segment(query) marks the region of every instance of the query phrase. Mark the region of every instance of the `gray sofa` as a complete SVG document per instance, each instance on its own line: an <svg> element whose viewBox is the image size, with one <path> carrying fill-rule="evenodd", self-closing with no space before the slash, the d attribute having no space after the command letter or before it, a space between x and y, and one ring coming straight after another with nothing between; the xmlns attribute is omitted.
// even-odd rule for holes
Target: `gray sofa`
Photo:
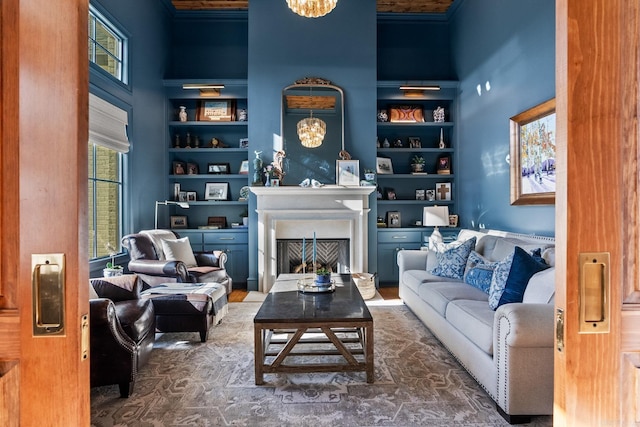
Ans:
<svg viewBox="0 0 640 427"><path fill-rule="evenodd" d="M555 269L555 251L553 238L530 236L494 231L482 232L463 229L456 239L461 242L476 237L475 250L490 261L502 261L519 246L527 252L539 247L543 260L552 267L535 274L529 279L521 302L500 305L495 311L488 306L489 294L458 279L439 277L428 272L437 265L436 254L433 250L403 250L398 253L397 261L399 268L399 294L401 299L444 345L496 402L498 411L510 423L527 422L532 415L551 415L553 410L554 315Z"/></svg>

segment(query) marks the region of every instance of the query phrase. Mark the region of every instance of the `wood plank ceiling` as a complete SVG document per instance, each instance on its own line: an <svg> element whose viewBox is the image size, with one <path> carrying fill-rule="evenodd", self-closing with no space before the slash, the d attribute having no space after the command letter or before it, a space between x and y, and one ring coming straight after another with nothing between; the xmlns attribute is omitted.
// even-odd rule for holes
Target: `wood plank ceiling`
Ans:
<svg viewBox="0 0 640 427"><path fill-rule="evenodd" d="M377 12L402 13L445 13L452 4L454 0L377 0ZM247 0L172 0L174 7L178 10L247 10L249 1Z"/></svg>

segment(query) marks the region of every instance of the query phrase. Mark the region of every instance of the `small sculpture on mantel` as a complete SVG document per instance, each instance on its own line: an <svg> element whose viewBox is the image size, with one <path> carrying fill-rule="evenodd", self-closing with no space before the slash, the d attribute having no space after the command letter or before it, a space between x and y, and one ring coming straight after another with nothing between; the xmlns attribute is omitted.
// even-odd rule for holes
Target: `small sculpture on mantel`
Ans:
<svg viewBox="0 0 640 427"><path fill-rule="evenodd" d="M254 151L255 155L255 157L253 160L254 172L252 185L256 186L256 185L260 186L263 185L262 179L261 176L263 166L263 162L260 156L262 152L263 151Z"/></svg>
<svg viewBox="0 0 640 427"><path fill-rule="evenodd" d="M303 78L295 81L295 84L304 85L330 85L331 81L317 77L305 77Z"/></svg>

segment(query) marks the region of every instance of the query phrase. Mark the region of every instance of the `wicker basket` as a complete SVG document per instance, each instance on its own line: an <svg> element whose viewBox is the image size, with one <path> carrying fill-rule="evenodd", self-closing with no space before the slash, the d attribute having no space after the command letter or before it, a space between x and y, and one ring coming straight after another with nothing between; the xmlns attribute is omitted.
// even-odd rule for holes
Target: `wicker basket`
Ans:
<svg viewBox="0 0 640 427"><path fill-rule="evenodd" d="M355 283L362 296L365 301L374 297L376 293L375 280L373 280L374 276L373 274L365 273L357 273L352 275Z"/></svg>

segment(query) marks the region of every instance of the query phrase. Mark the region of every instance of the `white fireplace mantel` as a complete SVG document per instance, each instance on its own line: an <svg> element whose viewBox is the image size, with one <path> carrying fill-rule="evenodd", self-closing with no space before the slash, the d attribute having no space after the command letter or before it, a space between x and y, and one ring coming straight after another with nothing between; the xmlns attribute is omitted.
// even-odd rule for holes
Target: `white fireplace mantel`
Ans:
<svg viewBox="0 0 640 427"><path fill-rule="evenodd" d="M277 273L277 256L276 239L311 237L315 231L317 239L350 238L350 262L349 271L354 272L366 272L368 255L367 247L369 200L369 196L376 188L372 186L364 187L349 187L329 185L318 188L306 188L294 186L272 187L251 187L251 191L257 196L258 230L258 273L259 291L268 292L275 281Z"/></svg>

